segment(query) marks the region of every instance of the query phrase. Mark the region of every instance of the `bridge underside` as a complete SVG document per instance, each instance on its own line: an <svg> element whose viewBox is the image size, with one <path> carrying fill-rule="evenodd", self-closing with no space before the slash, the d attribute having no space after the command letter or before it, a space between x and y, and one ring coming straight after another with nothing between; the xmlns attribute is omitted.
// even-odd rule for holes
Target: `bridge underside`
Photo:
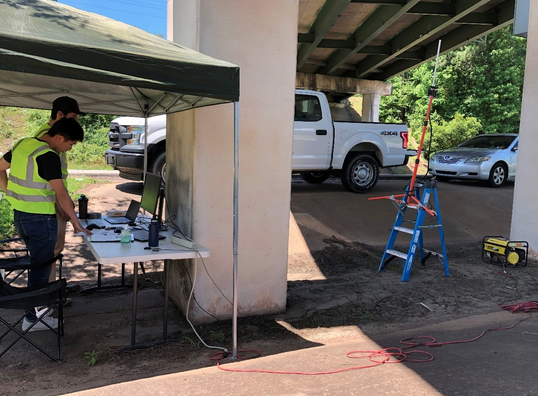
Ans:
<svg viewBox="0 0 538 396"><path fill-rule="evenodd" d="M299 0L297 67L298 73L345 77L360 79L384 81L415 67L435 57L437 52L438 41L442 40L441 53L446 53L514 22L515 0Z"/></svg>

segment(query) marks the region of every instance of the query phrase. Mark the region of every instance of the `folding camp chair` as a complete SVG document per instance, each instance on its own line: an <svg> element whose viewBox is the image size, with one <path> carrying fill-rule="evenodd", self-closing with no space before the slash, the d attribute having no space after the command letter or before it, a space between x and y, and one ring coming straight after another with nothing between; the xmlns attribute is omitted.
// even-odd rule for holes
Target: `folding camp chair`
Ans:
<svg viewBox="0 0 538 396"><path fill-rule="evenodd" d="M11 285L28 270L31 268L30 261L30 255L28 249L24 247L11 248L0 248L0 271L4 271L3 277L5 282ZM58 261L58 279L62 279L62 261L63 255L60 254L51 261L55 262ZM5 240L0 240L0 244L22 241L22 238L12 238Z"/></svg>
<svg viewBox="0 0 538 396"><path fill-rule="evenodd" d="M51 359L56 362L61 361L61 343L60 337L64 334L63 323L63 305L66 300L66 279L61 279L51 283L34 287L15 287L10 285L0 278L0 308L10 310L15 309L35 311L36 307L46 307L38 311L37 320L24 331L19 331L17 326L24 321L25 313L15 320L6 319L4 312L0 311L0 321L8 328L0 337L1 342L8 334L15 333L15 339L10 342L6 340L9 344L0 351L0 357L2 356L21 339L25 340ZM57 341L57 353L55 357L41 346L26 335L39 322L47 327L51 332L55 334ZM55 308L57 308L58 314L58 328L54 329L47 324L43 319ZM54 265L58 259L61 263L62 254L52 260L42 265Z"/></svg>
<svg viewBox="0 0 538 396"><path fill-rule="evenodd" d="M4 279L6 283L11 284L17 280L28 269L30 262L30 256L27 248L0 248L0 274ZM0 240L0 244L10 243L22 241L22 238L13 238L5 240Z"/></svg>

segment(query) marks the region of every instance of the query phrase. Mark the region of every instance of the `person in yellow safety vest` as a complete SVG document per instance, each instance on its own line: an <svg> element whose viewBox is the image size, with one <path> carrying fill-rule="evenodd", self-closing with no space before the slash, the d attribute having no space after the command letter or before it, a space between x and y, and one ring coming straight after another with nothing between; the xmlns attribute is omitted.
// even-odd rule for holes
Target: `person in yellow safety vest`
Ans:
<svg viewBox="0 0 538 396"><path fill-rule="evenodd" d="M56 200L70 219L76 232L82 232L90 237L91 232L82 226L74 210L72 201L63 182L60 153L71 150L73 146L84 138L83 130L76 120L65 118L56 122L42 138L25 138L16 143L13 148L0 159L0 186L14 210L14 224L30 253L30 265L37 264L36 268L30 269L28 276L28 287L42 285L48 283L52 265L44 266L37 265L53 260L55 248L58 229L55 204ZM26 330L36 321L35 312L27 311L22 324L22 331ZM56 317L41 318L53 328L57 328L58 324ZM46 326L38 321L29 331L47 330ZM10 168L9 179L6 171Z"/></svg>
<svg viewBox="0 0 538 396"><path fill-rule="evenodd" d="M42 125L34 135L35 138L40 138L47 133L54 124L57 121L64 118L70 118L78 121L79 115L86 115L86 113L81 112L77 100L67 96L63 96L53 100L50 120ZM65 244L66 228L69 218L65 212L57 202L56 204L56 212L58 224L58 233L56 245L54 251L54 256L59 255L63 251ZM66 188L68 189L67 181L68 173L68 169L66 156L66 152L61 152L60 156L62 168L62 175ZM49 281L53 282L56 278L56 267L54 266L51 271Z"/></svg>

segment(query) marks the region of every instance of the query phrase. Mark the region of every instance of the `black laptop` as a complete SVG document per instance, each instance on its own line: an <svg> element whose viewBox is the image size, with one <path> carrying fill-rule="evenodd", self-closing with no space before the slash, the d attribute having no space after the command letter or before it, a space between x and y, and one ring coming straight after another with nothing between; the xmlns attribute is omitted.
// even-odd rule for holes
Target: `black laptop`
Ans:
<svg viewBox="0 0 538 396"><path fill-rule="evenodd" d="M139 212L140 206L140 202L133 200L132 199L125 216L113 217L106 217L105 219L108 223L113 224L128 224L134 222Z"/></svg>

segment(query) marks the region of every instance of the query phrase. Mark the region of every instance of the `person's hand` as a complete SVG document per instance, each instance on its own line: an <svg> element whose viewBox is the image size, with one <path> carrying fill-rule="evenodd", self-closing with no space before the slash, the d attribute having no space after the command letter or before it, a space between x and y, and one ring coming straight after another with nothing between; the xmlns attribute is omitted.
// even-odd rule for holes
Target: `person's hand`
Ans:
<svg viewBox="0 0 538 396"><path fill-rule="evenodd" d="M89 230L85 228L77 221L77 224L73 224L75 234L81 232L88 236L90 236L94 234Z"/></svg>

